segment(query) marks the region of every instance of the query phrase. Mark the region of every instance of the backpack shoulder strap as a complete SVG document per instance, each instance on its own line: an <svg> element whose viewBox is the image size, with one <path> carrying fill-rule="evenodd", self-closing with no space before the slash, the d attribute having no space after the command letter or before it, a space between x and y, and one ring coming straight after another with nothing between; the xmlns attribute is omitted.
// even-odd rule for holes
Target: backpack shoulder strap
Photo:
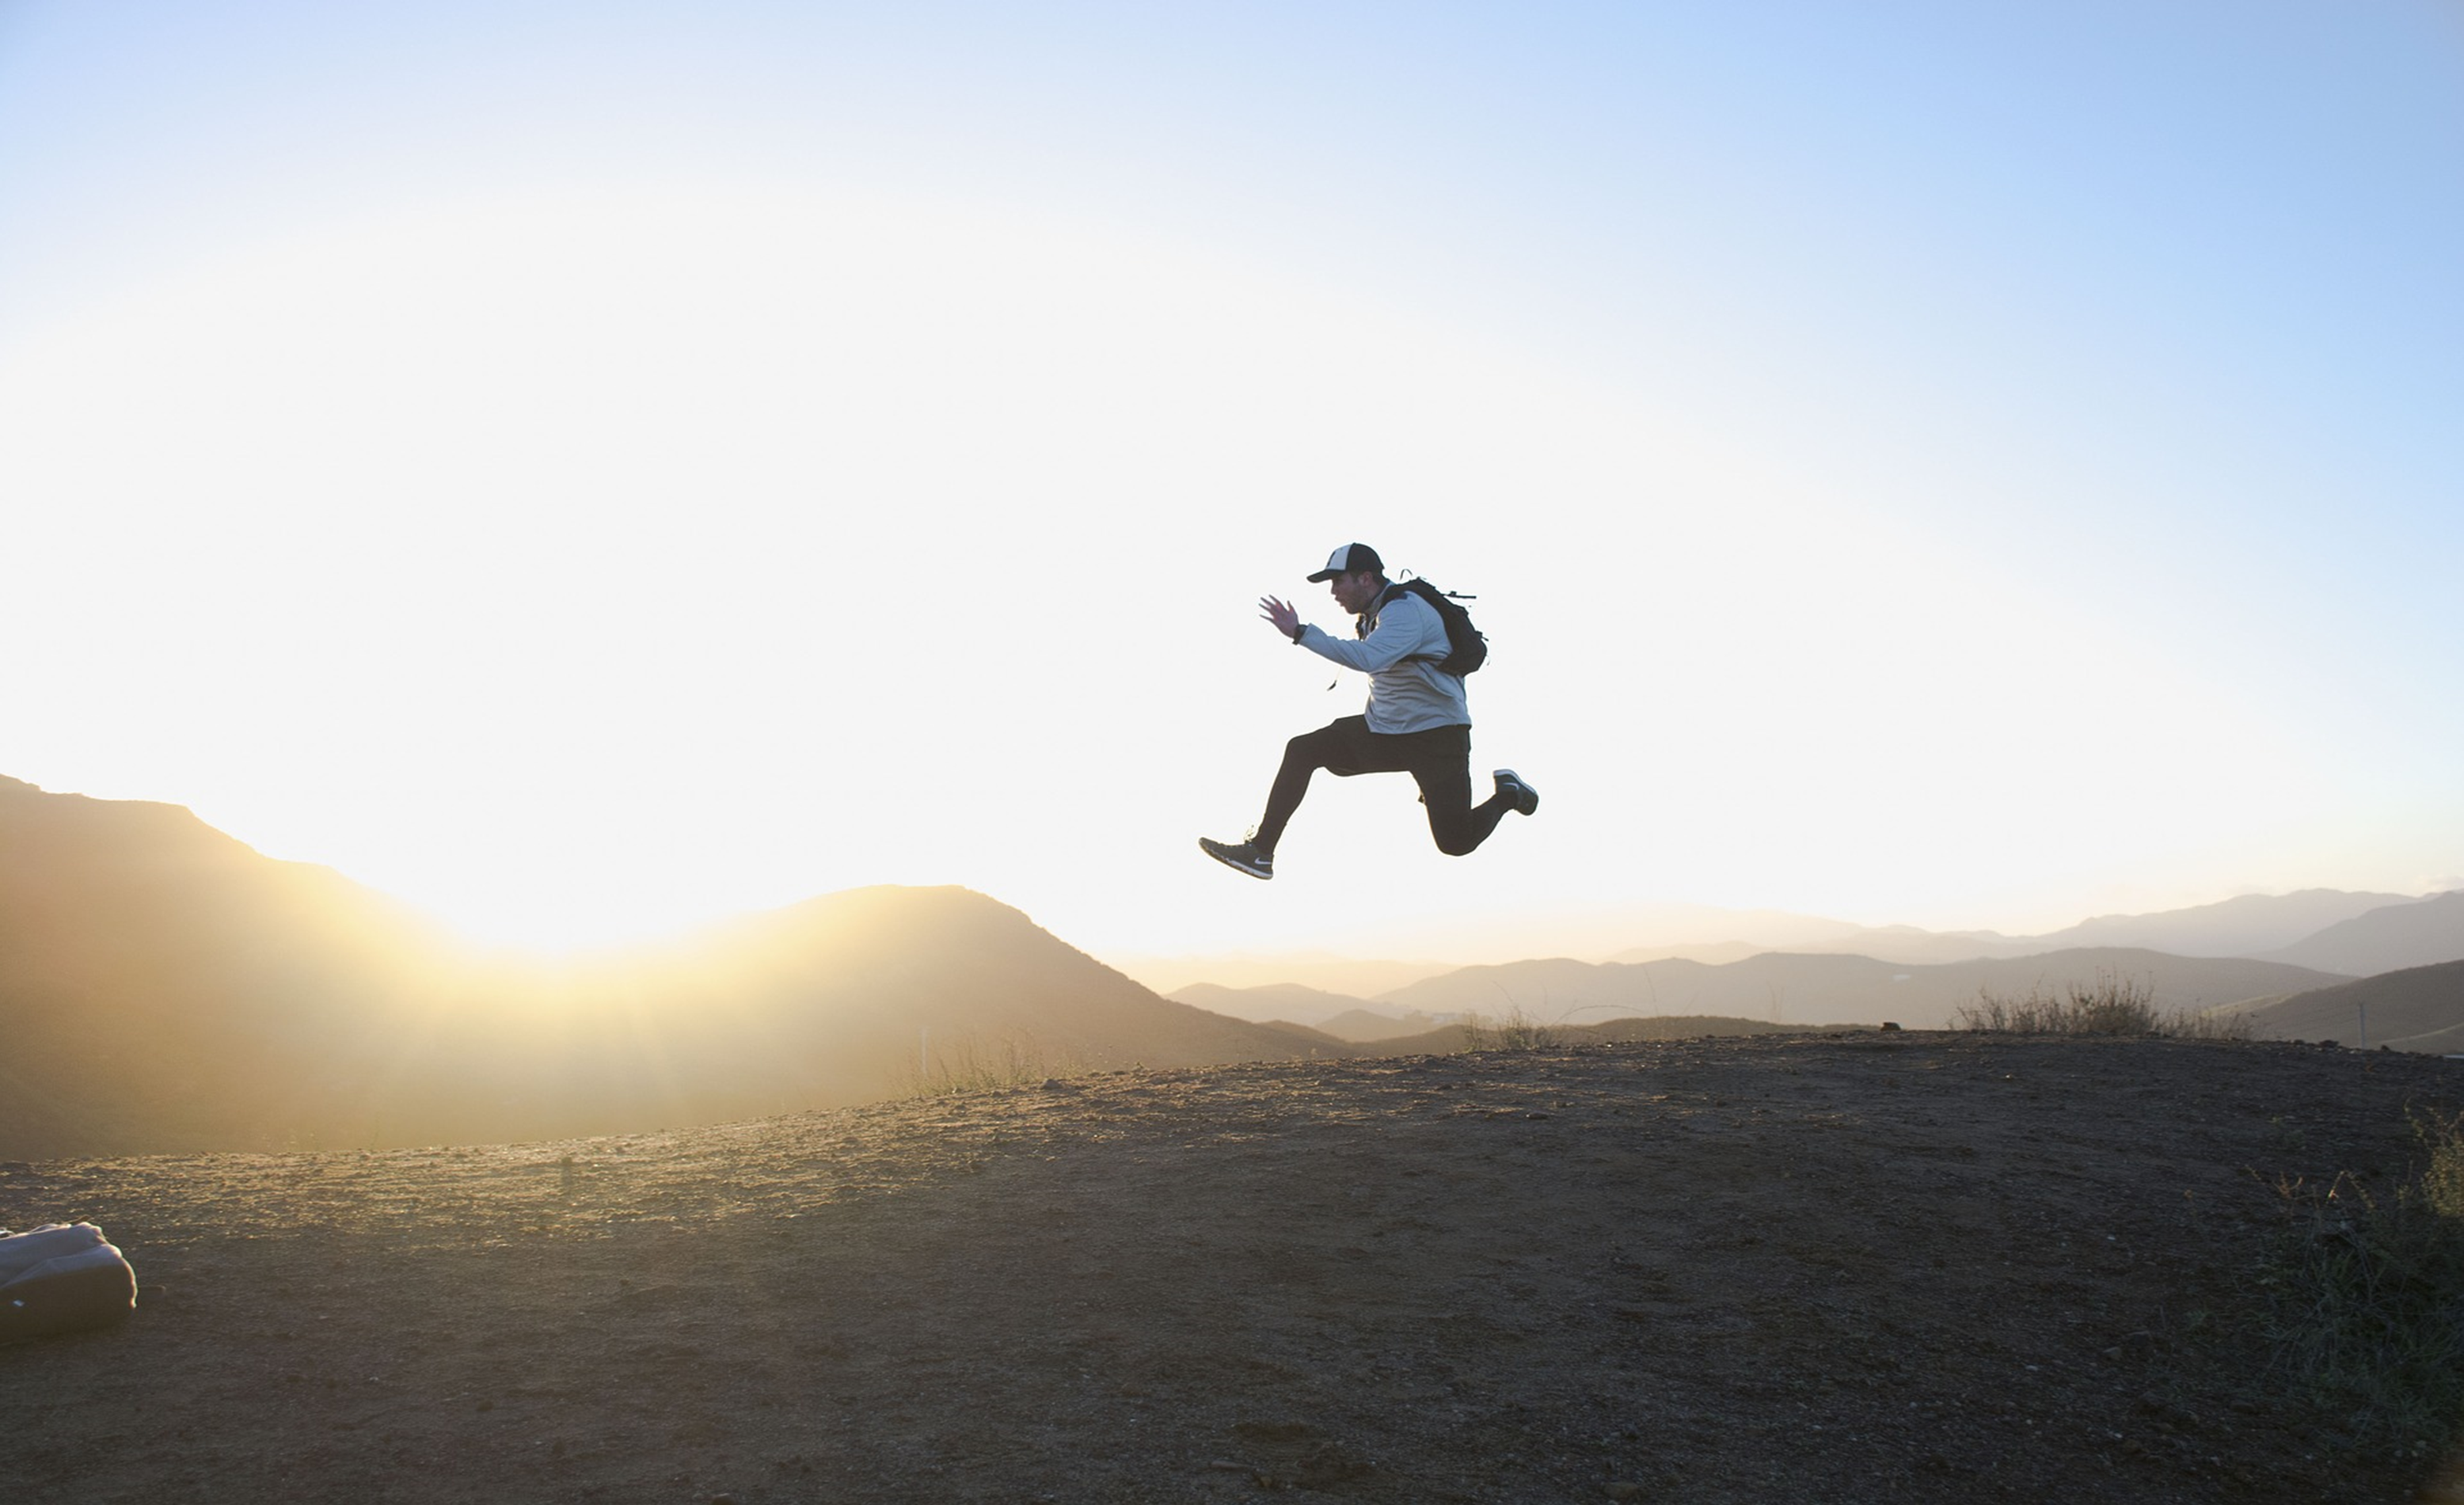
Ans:
<svg viewBox="0 0 2464 1505"><path fill-rule="evenodd" d="M1384 588L1370 608L1357 622L1356 628L1360 635L1365 637L1374 622L1387 604L1406 597L1418 597L1438 611L1441 624L1445 614L1438 605L1436 588L1416 577L1412 579L1391 582ZM1443 655L1418 654L1413 656L1416 661L1438 662ZM1448 637L1450 645L1452 636L1449 631Z"/></svg>
<svg viewBox="0 0 2464 1505"><path fill-rule="evenodd" d="M1355 636L1366 638L1385 606L1402 595L1409 594L1403 582L1390 582L1362 613L1355 618Z"/></svg>

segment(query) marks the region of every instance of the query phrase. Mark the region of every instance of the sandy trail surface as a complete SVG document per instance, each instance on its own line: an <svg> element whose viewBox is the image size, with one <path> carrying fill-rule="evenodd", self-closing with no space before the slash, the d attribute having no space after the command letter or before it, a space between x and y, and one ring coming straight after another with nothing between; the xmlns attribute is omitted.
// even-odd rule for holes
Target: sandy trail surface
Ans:
<svg viewBox="0 0 2464 1505"><path fill-rule="evenodd" d="M2091 1041L1906 1033L1725 1040L1113 1075L704 1129L525 1145L279 1156L189 1156L0 1166L0 1223L92 1218L127 1251L144 1287L137 1316L114 1330L0 1349L0 1476L16 1498L49 1501L2304 1501L2405 1499L2437 1470L2432 1453L2354 1439L2270 1380L2243 1317L2280 1217L2277 1176L2400 1175L2412 1149L2407 1108L2464 1105L2464 1062L2283 1045Z"/></svg>

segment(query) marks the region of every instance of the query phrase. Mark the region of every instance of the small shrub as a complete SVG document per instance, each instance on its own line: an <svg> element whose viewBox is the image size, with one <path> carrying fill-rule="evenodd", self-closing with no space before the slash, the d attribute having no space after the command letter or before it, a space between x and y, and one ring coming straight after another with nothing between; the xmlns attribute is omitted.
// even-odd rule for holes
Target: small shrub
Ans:
<svg viewBox="0 0 2464 1505"><path fill-rule="evenodd" d="M1050 1078L1076 1074L1075 1062L1050 1063L1038 1044L1014 1038L1004 1039L996 1047L982 1048L972 1038L963 1038L950 1050L933 1049L928 1061L919 1061L904 1074L901 1096L932 1097L1040 1083Z"/></svg>
<svg viewBox="0 0 2464 1505"><path fill-rule="evenodd" d="M2094 984L2070 983L2058 994L2039 986L2021 998L2008 998L1981 988L1977 1003L1955 1009L1952 1023L1957 1029L2021 1034L2106 1035L2181 1038L2247 1039L2252 1035L2249 1020L2243 1015L2160 1012L2155 1005L2152 981L2101 971Z"/></svg>
<svg viewBox="0 0 2464 1505"><path fill-rule="evenodd" d="M2190 1013L2186 1011L2174 1014L2166 1019L2160 1033L2167 1037L2197 1039L2248 1040L2255 1038L2254 1021L2247 1014L2204 1012Z"/></svg>
<svg viewBox="0 0 2464 1505"><path fill-rule="evenodd" d="M1477 1014L1466 1016L1462 1026L1467 1051L1533 1051L1557 1049L1564 1043L1558 1031L1528 1017L1518 1005L1509 1008L1506 1014L1494 1021Z"/></svg>
<svg viewBox="0 0 2464 1505"><path fill-rule="evenodd" d="M2299 1180L2279 1181L2277 1189L2289 1226L2259 1282L2270 1298L2265 1323L2273 1374L2346 1422L2357 1437L2443 1437L2464 1402L2464 1116L2415 1115L2412 1125L2426 1156L2420 1175L2387 1194L2375 1195L2354 1179L2342 1174L2323 1188Z"/></svg>

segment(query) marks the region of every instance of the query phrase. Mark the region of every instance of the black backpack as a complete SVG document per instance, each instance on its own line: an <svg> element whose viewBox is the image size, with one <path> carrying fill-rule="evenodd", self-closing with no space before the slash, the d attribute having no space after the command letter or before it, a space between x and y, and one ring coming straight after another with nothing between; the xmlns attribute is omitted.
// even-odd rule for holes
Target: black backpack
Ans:
<svg viewBox="0 0 2464 1505"><path fill-rule="evenodd" d="M1377 600L1377 608L1406 593L1419 597L1437 610L1448 635L1449 652L1435 665L1441 672L1461 677L1480 669L1487 654L1486 639L1474 625L1461 601L1477 598L1445 593L1424 579L1416 578L1390 584Z"/></svg>

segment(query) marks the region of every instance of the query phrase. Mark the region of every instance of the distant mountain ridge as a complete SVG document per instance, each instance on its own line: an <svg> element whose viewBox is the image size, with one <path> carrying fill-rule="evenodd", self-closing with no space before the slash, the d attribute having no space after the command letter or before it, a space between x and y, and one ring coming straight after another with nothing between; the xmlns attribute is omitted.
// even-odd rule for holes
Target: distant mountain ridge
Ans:
<svg viewBox="0 0 2464 1505"><path fill-rule="evenodd" d="M490 962L330 870L270 860L173 806L56 796L13 779L0 783L0 1160L220 1148L365 1146L517 1140L712 1123L878 1099L949 1076L1293 1058L1324 1042L1169 1002L1042 930L1016 910L961 888L884 888L839 893L716 927L678 944L566 964Z"/></svg>
<svg viewBox="0 0 2464 1505"><path fill-rule="evenodd" d="M2065 929L2025 939L2058 949L2087 947L2126 947L2161 950L2190 957L2258 957L2277 951L2301 939L2378 908L2418 902L2406 895L2309 889L2281 895L2243 895L2207 905L2144 914L2098 916Z"/></svg>
<svg viewBox="0 0 2464 1505"><path fill-rule="evenodd" d="M1364 998L1294 984L1277 984L1235 989L1213 984L1193 984L1167 994L1172 1000L1221 1014L1262 1023L1279 1021L1316 1027L1332 1018L1372 1007Z"/></svg>
<svg viewBox="0 0 2464 1505"><path fill-rule="evenodd" d="M2155 950L2185 957L2254 957L2318 966L2282 949L2329 927L2384 907L2421 902L2403 895L2315 889L2281 895L2244 895L2209 905L2151 913L2101 915L2057 931L2013 936L1991 931L1931 932L1906 926L1857 929L1814 948L1774 948L1866 955L1890 962L1933 963L2026 956L2074 949L2110 948ZM2350 971L2354 967L2321 969Z"/></svg>
<svg viewBox="0 0 2464 1505"><path fill-rule="evenodd" d="M1648 944L1556 952L1594 964L1631 964L1677 959L1718 965L1767 952L1857 955L1902 965L1941 965L2103 948L2154 950L2188 958L2248 957L2354 976L2464 957L2464 906L2445 908L2449 894L2421 898L2387 893L2311 889L2279 895L2245 895L2209 905L2144 914L2097 916L2062 929L2027 936L1989 931L1931 931L1909 926L1864 927L1771 911L1727 911L1699 906L1650 906L1639 912L1638 927L1652 933ZM1240 957L1237 972L1213 972L1202 958L1144 960L1147 976L1173 976L1176 996L1195 980L1242 987L1309 980L1316 987L1370 999L1384 997L1401 984L1462 970L1431 966L1381 988L1377 972L1336 983L1331 959L1315 955L1283 967L1272 957ZM1688 939L1668 930L1672 907L1704 927ZM1610 923L1595 915L1594 929Z"/></svg>
<svg viewBox="0 0 2464 1505"><path fill-rule="evenodd" d="M2464 889L2376 907L2267 954L2268 959L2365 975L2464 960Z"/></svg>
<svg viewBox="0 0 2464 1505"><path fill-rule="evenodd" d="M1277 955L1211 955L1168 957L1109 952L1100 959L1163 995L1177 996L1189 987L1209 986L1240 991L1268 987L1294 986L1333 994L1362 997L1453 970L1460 962L1361 960L1310 951Z"/></svg>

